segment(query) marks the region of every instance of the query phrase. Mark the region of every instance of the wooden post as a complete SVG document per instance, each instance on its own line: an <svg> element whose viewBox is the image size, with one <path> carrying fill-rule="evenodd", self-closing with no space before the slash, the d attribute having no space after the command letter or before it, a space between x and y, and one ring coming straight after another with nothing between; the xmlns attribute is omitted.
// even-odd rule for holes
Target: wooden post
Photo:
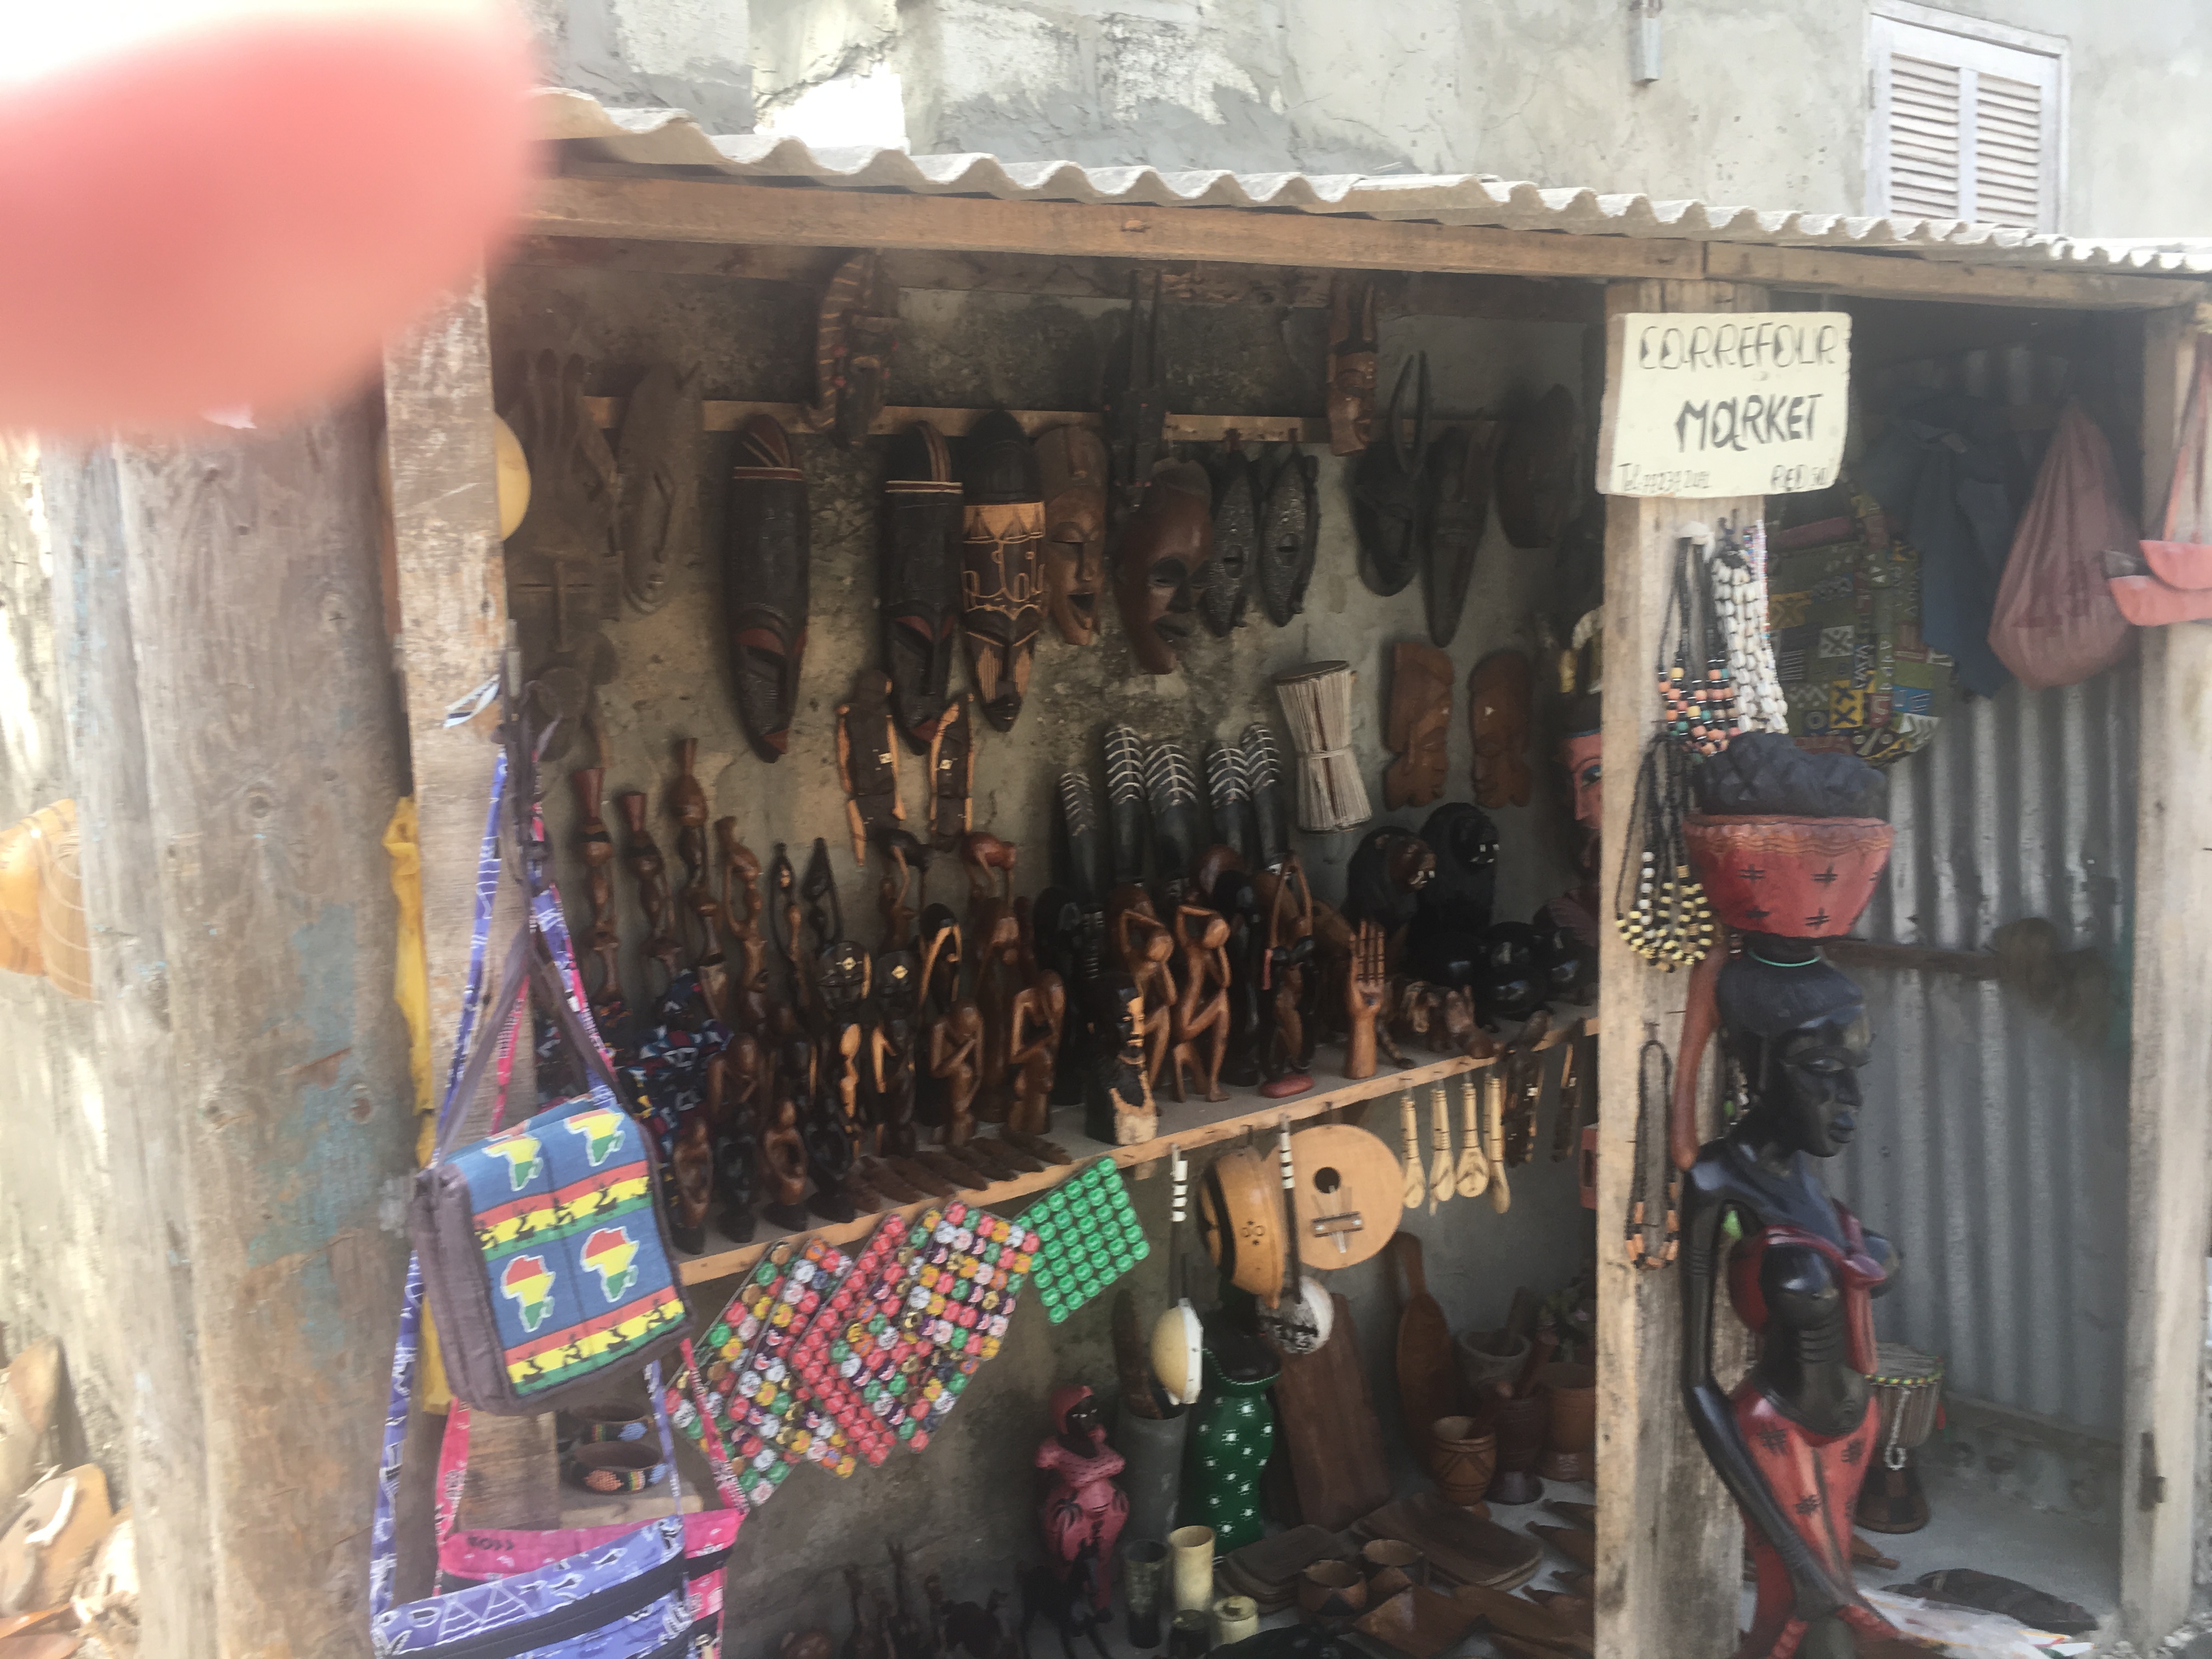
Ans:
<svg viewBox="0 0 2212 1659"><path fill-rule="evenodd" d="M98 1058L117 1163L118 1227L141 1229L130 1206L143 1197L159 1233L118 1266L139 1276L117 1292L119 1309L144 1321L147 1352L137 1357L132 1490L143 1543L149 1625L173 1651L195 1656L366 1653L367 1531L404 1240L388 1222L387 1200L409 1167L406 1042L391 995L395 924L381 833L404 774L378 598L373 424L358 404L270 431L52 460L68 583L71 720L90 825L85 855L105 1051Z"/></svg>
<svg viewBox="0 0 2212 1659"><path fill-rule="evenodd" d="M386 351L385 398L390 475L397 665L400 675L418 821L434 1087L443 1090L465 984L481 839L497 750L490 717L465 726L448 726L448 711L501 672L507 633L505 575L498 517L492 377L484 292L479 282ZM477 1419L466 1506L471 1517L516 1528L558 1525L559 1500L551 1417ZM494 919L495 941L520 921L521 909L512 884L505 885ZM532 1093L531 1044L519 1043L513 1093L526 1101Z"/></svg>
<svg viewBox="0 0 2212 1659"><path fill-rule="evenodd" d="M1735 1510L1695 1439L1680 1404L1679 1267L1648 1274L1629 1265L1621 1247L1634 1146L1639 1049L1648 1034L1676 1048L1687 975L1662 973L1631 952L1610 924L1613 884L1628 848L1634 780L1658 712L1653 675L1678 538L1685 523L1761 514L1760 498L1691 500L1613 497L1607 503L1603 721L1606 794L1602 842L1598 1237L1598 1549L1595 1587L1598 1659L1717 1659L1735 1646L1743 1527ZM1762 310L1765 290L1711 283L1642 280L1608 286L1607 313ZM1664 1146L1667 1104L1655 1101L1649 1137Z"/></svg>
<svg viewBox="0 0 2212 1659"><path fill-rule="evenodd" d="M2212 1071L2212 1024L2205 1017L2212 971L2212 765L2207 765L2206 738L2212 730L2212 629L2188 624L2142 630L2140 798L2135 902L2124 1409L2123 1413L2121 1635L2147 1653L2181 1623L2191 1608L2200 1389L2206 1333L2207 1176L2212 1173L2212 1127L2203 1097ZM2145 323L2143 445L2146 533L2158 534L2197 339L2191 311L2154 313Z"/></svg>

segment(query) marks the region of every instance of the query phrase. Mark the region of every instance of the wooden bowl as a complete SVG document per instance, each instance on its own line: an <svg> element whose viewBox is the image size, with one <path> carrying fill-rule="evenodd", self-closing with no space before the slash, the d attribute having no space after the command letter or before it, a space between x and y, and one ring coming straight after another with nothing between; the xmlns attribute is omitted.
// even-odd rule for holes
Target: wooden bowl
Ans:
<svg viewBox="0 0 2212 1659"><path fill-rule="evenodd" d="M1485 1420L1456 1415L1440 1418L1430 1424L1424 1437L1425 1462L1442 1496L1454 1505L1470 1506L1482 1502L1497 1467L1498 1448L1494 1435Z"/></svg>
<svg viewBox="0 0 2212 1659"><path fill-rule="evenodd" d="M1360 1566L1346 1560L1322 1560L1308 1565L1300 1574L1297 1597L1299 1607L1308 1618L1323 1625L1343 1624L1358 1616L1367 1605L1367 1588Z"/></svg>

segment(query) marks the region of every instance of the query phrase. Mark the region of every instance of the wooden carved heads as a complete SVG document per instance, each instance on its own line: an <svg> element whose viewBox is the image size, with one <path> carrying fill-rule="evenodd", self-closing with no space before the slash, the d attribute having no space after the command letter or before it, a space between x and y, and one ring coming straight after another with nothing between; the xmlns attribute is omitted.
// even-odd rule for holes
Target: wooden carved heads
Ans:
<svg viewBox="0 0 2212 1659"><path fill-rule="evenodd" d="M725 573L725 599L738 711L758 755L771 763L786 752L795 708L808 618L811 530L805 476L796 465L787 435L774 417L756 414L740 428L730 495Z"/></svg>
<svg viewBox="0 0 2212 1659"><path fill-rule="evenodd" d="M1486 808L1527 805L1530 796L1530 769L1527 756L1533 689L1533 671L1528 656L1516 650L1504 650L1483 658L1470 672L1468 682L1468 718L1473 747L1472 784L1476 800Z"/></svg>
<svg viewBox="0 0 2212 1659"><path fill-rule="evenodd" d="M971 678L985 717L998 731L1009 731L1021 711L1042 614L1038 556L1044 532L1044 507L1036 455L1015 418L1002 410L986 415L969 433L963 448L963 621Z"/></svg>
<svg viewBox="0 0 2212 1659"><path fill-rule="evenodd" d="M870 839L879 839L904 820L891 708L891 683L887 676L872 669L859 675L851 700L837 708L837 758L840 778L847 797L848 822L855 862L865 865Z"/></svg>
<svg viewBox="0 0 2212 1659"><path fill-rule="evenodd" d="M899 728L918 753L927 746L945 715L961 607L963 513L962 487L953 477L950 448L943 436L927 422L919 422L890 443L887 458L878 572L878 590L884 661L891 684L893 710Z"/></svg>
<svg viewBox="0 0 2212 1659"><path fill-rule="evenodd" d="M1103 586L1109 460L1103 439L1085 427L1068 425L1050 428L1036 440L1036 452L1043 497L1045 535L1041 552L1046 609L1060 636L1070 645L1088 646L1096 641L1098 625L1097 604Z"/></svg>
<svg viewBox="0 0 2212 1659"><path fill-rule="evenodd" d="M1124 629L1139 666L1148 674L1163 675L1176 672L1182 647L1191 634L1198 591L1212 556L1213 533L1210 483L1203 468L1189 461L1164 465L1154 475L1139 506L1124 527L1115 560L1115 594Z"/></svg>
<svg viewBox="0 0 2212 1659"><path fill-rule="evenodd" d="M1384 799L1388 809L1428 805L1442 795L1448 769L1448 742L1455 671L1449 655L1442 650L1415 641L1401 641L1394 647L1387 744L1397 757L1384 775Z"/></svg>
<svg viewBox="0 0 2212 1659"><path fill-rule="evenodd" d="M824 293L817 314L817 398L807 416L817 429L830 433L840 445L848 447L866 435L886 402L896 324L897 289L884 270L881 253L863 249L842 264Z"/></svg>

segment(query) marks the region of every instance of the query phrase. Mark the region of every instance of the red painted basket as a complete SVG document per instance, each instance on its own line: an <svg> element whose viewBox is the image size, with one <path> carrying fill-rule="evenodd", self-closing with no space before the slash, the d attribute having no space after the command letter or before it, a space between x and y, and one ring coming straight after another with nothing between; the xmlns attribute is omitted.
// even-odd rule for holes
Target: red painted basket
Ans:
<svg viewBox="0 0 2212 1659"><path fill-rule="evenodd" d="M1717 916L1733 929L1795 938L1814 939L1842 936L1850 931L1873 896L1894 842L1894 827L1880 819L1692 815L1685 826L1689 853Z"/></svg>

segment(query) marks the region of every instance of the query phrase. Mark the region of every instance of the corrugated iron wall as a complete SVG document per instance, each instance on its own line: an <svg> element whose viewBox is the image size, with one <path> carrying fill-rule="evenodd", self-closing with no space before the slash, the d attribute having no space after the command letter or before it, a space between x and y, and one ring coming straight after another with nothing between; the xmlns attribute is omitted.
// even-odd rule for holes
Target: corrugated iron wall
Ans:
<svg viewBox="0 0 2212 1659"><path fill-rule="evenodd" d="M1953 1390L2064 1419L2115 1439L2119 1432L2124 1285L2127 1060L2124 1007L2093 1041L2069 1035L2020 992L1990 981L1919 971L1860 970L1877 1036L1860 1138L1831 1172L1838 1195L1904 1252L1903 1276L1876 1307L1879 1334L1946 1356ZM1995 699L1955 705L1930 747L1892 769L1891 815L1899 832L1887 883L1856 932L1867 938L1955 950L1983 950L1998 926L2030 916L2048 918L2067 949L2093 946L2106 953L2116 1003L2124 996L2134 849L2136 680L2131 663L2079 686L2036 693L2014 686Z"/></svg>

